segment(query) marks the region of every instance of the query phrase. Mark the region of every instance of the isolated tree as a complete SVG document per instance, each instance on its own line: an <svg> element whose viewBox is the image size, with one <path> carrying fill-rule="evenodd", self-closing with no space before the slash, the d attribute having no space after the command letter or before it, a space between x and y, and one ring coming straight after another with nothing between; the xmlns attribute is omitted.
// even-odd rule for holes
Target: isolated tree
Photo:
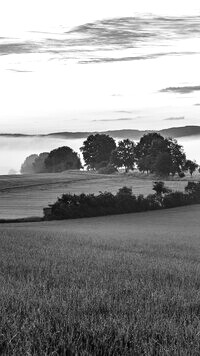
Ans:
<svg viewBox="0 0 200 356"><path fill-rule="evenodd" d="M112 151L116 148L116 144L114 139L108 135L104 134L94 134L96 135L92 135L88 136L87 140L84 141L83 145L80 149L83 155L84 160L86 165L91 169L96 169L101 162L104 162L104 164L108 164L110 160L111 154Z"/></svg>
<svg viewBox="0 0 200 356"><path fill-rule="evenodd" d="M44 152L42 153L37 157L36 158L33 163L33 168L35 173L45 173L46 171L45 161L49 154L48 152Z"/></svg>
<svg viewBox="0 0 200 356"><path fill-rule="evenodd" d="M134 168L134 167L136 160L135 147L135 143L132 141L128 139L124 139L118 143L118 145L114 151L112 151L111 156L111 163L116 167L121 168L119 167L124 167L126 172L131 169L132 171Z"/></svg>
<svg viewBox="0 0 200 356"><path fill-rule="evenodd" d="M57 148L51 151L48 156L45 160L45 167L47 172L60 172L71 169L78 169L82 168L80 159L76 152L75 152L69 147L65 146Z"/></svg>
<svg viewBox="0 0 200 356"><path fill-rule="evenodd" d="M23 164L21 166L20 173L23 174L31 174L35 173L34 170L33 164L36 158L38 158L38 155L37 154L33 154L29 156L25 159L25 160Z"/></svg>
<svg viewBox="0 0 200 356"><path fill-rule="evenodd" d="M198 167L198 165L195 161L187 160L186 159L185 165L185 169L189 171L190 175L192 176L195 171Z"/></svg>

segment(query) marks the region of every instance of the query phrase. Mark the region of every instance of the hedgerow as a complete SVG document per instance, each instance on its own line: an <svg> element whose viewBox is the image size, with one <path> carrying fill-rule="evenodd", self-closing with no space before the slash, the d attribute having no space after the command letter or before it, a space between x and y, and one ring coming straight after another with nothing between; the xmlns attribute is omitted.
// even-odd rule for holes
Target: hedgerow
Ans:
<svg viewBox="0 0 200 356"><path fill-rule="evenodd" d="M151 210L170 208L186 205L200 203L200 182L189 182L185 189L185 192L176 191L172 192L168 188L163 189L163 193L157 192L155 194L151 194L145 197L142 195L135 196L132 192L132 188L124 187L120 188L116 195L109 192L101 192L97 195L91 194L85 194L83 193L79 195L73 194L63 194L51 207L51 212L46 219L50 220L69 219L100 216L116 214L121 214L139 212ZM161 182L155 182L154 185L157 183L163 183Z"/></svg>

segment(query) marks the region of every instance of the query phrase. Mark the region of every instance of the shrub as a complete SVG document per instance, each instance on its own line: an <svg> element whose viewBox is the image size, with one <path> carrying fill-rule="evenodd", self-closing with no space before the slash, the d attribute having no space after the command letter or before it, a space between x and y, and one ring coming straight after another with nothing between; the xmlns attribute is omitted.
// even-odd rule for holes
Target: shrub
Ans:
<svg viewBox="0 0 200 356"><path fill-rule="evenodd" d="M160 209L162 206L161 200L158 198L157 194L149 194L146 199L148 204L147 203L148 209L149 210L153 210Z"/></svg>
<svg viewBox="0 0 200 356"><path fill-rule="evenodd" d="M180 178L184 178L185 177L185 173L183 172L179 172L179 174L178 174Z"/></svg>
<svg viewBox="0 0 200 356"><path fill-rule="evenodd" d="M163 197L162 204L163 208L171 208L186 205L190 203L190 201L189 196L188 196L182 192L178 191L167 194Z"/></svg>
<svg viewBox="0 0 200 356"><path fill-rule="evenodd" d="M171 192L171 190L169 188L165 187L165 183L162 181L158 181L154 182L153 186L153 190L155 191L157 195L160 195L165 194Z"/></svg>
<svg viewBox="0 0 200 356"><path fill-rule="evenodd" d="M199 203L200 201L200 182L188 182L187 186L185 188L185 192L189 195L190 199L193 203Z"/></svg>

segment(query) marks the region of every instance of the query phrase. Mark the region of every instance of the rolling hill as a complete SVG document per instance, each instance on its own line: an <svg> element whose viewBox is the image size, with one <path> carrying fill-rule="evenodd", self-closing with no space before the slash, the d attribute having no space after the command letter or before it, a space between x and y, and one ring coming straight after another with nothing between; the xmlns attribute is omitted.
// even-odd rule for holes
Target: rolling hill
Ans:
<svg viewBox="0 0 200 356"><path fill-rule="evenodd" d="M94 134L98 133L105 134L109 135L115 138L121 138L119 139L127 138L137 140L141 138L145 134L152 132L157 132L166 137L170 137L177 138L189 136L196 136L200 135L200 126L190 125L192 126L173 127L165 129L159 130L143 130L129 129L113 130L103 131L97 132L99 131L89 132L90 131L84 132L57 132L46 134L39 135L35 135L15 133L14 134L8 133L0 133L1 138L2 137L35 137L33 136L40 137L53 137L69 139L76 139L87 138L90 134Z"/></svg>

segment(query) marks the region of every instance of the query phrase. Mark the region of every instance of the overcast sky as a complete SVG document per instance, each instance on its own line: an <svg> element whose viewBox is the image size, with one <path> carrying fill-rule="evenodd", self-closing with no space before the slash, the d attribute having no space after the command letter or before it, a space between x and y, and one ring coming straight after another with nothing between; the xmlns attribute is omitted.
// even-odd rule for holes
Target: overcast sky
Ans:
<svg viewBox="0 0 200 356"><path fill-rule="evenodd" d="M200 112L200 81L199 74L200 52L200 0L169 0L165 1L155 0L46 0L0 0L0 95L1 99L0 112L0 132L40 133L57 131L98 130L126 128L154 129L172 126L181 126L189 124L198 124Z"/></svg>

